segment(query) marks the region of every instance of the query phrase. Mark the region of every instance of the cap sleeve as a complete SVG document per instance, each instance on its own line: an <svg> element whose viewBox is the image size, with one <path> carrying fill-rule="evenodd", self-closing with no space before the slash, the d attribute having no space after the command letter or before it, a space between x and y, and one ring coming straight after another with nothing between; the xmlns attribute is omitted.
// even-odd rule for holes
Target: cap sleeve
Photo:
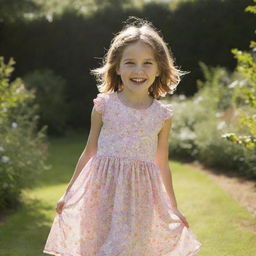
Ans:
<svg viewBox="0 0 256 256"><path fill-rule="evenodd" d="M164 104L162 110L162 116L163 120L169 119L169 118L173 116L173 105L171 104Z"/></svg>
<svg viewBox="0 0 256 256"><path fill-rule="evenodd" d="M103 93L99 93L98 95L97 93L97 97L93 99L93 101L96 111L100 113L103 113L104 109L105 102L104 98L104 94Z"/></svg>

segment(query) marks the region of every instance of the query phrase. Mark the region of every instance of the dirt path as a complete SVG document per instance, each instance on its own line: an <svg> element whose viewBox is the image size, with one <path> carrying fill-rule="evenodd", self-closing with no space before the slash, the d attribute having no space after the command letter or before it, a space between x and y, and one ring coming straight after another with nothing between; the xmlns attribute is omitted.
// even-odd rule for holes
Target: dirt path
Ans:
<svg viewBox="0 0 256 256"><path fill-rule="evenodd" d="M191 163L187 164L184 165L192 166L198 168L198 170L203 172L205 173L214 181L220 186L222 187L224 191L228 192L233 198L243 206L255 217L256 217L256 182L254 181L250 181L243 178L237 177L234 175L227 176L227 175L221 173L217 173L216 170L209 168L205 168L203 165L196 161L196 162ZM255 230L256 232L256 228L255 226Z"/></svg>

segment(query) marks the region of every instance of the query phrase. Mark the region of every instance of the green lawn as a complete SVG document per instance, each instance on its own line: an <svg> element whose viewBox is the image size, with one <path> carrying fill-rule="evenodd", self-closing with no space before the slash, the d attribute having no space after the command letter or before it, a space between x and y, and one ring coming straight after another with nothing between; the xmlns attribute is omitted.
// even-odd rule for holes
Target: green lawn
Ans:
<svg viewBox="0 0 256 256"><path fill-rule="evenodd" d="M249 226L256 225L256 220L241 206L204 174L193 168L186 167L179 163L171 161L170 165L173 175L175 192L179 208L187 218L191 229L203 244L200 251L199 256L256 256L256 235L244 227L239 223L245 223ZM56 203L66 188L66 186L72 176L76 163L86 143L86 135L77 135L66 138L50 139L49 162L53 167L44 173L35 188L30 190L24 190L23 196L24 206L17 212L12 214L6 218L4 224L0 224L0 256L32 256L47 255L42 253L43 248L51 225L55 214L55 207Z"/></svg>

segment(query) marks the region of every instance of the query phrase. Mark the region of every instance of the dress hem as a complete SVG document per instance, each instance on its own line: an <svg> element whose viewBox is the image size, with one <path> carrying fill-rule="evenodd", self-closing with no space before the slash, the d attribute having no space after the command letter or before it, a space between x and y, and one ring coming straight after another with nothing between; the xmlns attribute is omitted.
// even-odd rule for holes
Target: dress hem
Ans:
<svg viewBox="0 0 256 256"><path fill-rule="evenodd" d="M66 254L64 254L57 252L49 250L43 250L43 253L45 253L57 256L73 256L69 254L68 255Z"/></svg>
<svg viewBox="0 0 256 256"><path fill-rule="evenodd" d="M72 256L74 255L67 254L63 254L59 252L48 250L43 250L43 253L51 254L57 256ZM183 256L196 256L196 254L200 251L202 244L200 244L196 246L193 252L185 255ZM166 253L168 254L159 255L162 256L168 256L170 252ZM84 256L82 255L75 255L78 256Z"/></svg>
<svg viewBox="0 0 256 256"><path fill-rule="evenodd" d="M202 244L201 243L199 244L195 247L195 250L191 253L185 256L196 256L196 254L200 251Z"/></svg>

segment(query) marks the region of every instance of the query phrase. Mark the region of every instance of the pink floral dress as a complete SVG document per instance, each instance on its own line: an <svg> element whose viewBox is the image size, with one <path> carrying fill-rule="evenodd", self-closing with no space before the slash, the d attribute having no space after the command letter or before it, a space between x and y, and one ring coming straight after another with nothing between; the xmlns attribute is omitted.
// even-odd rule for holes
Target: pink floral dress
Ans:
<svg viewBox="0 0 256 256"><path fill-rule="evenodd" d="M43 253L61 256L194 256L199 251L201 244L189 228L182 223L178 216L173 213L169 199L160 176L160 170L156 163L154 158L157 147L158 134L165 120L173 116L173 109L171 104L164 104L155 99L148 108L140 109L129 107L122 102L116 92L105 94L100 92L93 101L96 111L102 113L103 125L99 135L97 152L85 165L65 198L65 205L61 214L56 213Z"/></svg>

